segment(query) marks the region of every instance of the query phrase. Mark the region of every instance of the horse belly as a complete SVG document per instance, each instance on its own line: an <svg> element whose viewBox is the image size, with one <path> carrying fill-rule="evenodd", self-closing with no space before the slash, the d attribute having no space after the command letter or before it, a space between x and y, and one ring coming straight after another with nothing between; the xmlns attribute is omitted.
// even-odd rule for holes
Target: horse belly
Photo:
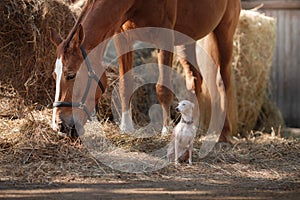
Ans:
<svg viewBox="0 0 300 200"><path fill-rule="evenodd" d="M214 30L220 22L225 12L227 5L227 0L190 0L188 1L178 1L177 14L177 18L174 29L196 40L203 38L205 36ZM175 44L181 44L181 41L176 41Z"/></svg>

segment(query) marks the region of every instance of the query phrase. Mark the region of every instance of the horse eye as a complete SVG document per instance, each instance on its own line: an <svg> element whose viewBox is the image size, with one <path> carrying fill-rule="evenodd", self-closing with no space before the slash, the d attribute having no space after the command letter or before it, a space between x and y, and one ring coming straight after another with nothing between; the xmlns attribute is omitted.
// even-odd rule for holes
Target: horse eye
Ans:
<svg viewBox="0 0 300 200"><path fill-rule="evenodd" d="M66 75L66 80L71 80L75 78L76 77L76 73L70 73Z"/></svg>

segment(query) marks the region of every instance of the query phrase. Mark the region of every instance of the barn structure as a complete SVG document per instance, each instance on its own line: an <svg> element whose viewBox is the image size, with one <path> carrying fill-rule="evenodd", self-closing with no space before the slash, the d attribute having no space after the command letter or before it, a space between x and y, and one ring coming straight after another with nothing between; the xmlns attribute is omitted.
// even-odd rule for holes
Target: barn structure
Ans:
<svg viewBox="0 0 300 200"><path fill-rule="evenodd" d="M271 72L271 88L272 98L279 107L286 122L287 126L292 127L300 128L300 51L300 0L243 0L242 5L243 9L251 9L256 8L261 5L258 11L275 18L277 22L277 40Z"/></svg>

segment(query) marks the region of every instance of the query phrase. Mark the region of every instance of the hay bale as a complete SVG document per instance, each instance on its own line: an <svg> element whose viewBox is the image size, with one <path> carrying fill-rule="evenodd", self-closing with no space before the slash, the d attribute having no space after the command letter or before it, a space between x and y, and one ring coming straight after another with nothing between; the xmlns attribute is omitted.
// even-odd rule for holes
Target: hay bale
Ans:
<svg viewBox="0 0 300 200"><path fill-rule="evenodd" d="M277 105L271 100L270 96L266 95L265 95L263 103L261 107L261 110L256 123L255 129L258 130L262 130L265 132L270 133L272 132L272 128L277 131L278 130L285 127L285 122L281 113Z"/></svg>
<svg viewBox="0 0 300 200"><path fill-rule="evenodd" d="M0 77L1 83L10 85L26 100L26 104L36 102L45 105L51 104L53 98L55 85L52 76L53 67L55 60L55 47L50 42L50 35L49 28L52 27L60 31L61 36L66 36L73 25L75 20L73 14L63 0L47 0L43 1L37 0L4 0L0 2L0 59L1 61L0 66L1 70Z"/></svg>
<svg viewBox="0 0 300 200"><path fill-rule="evenodd" d="M273 55L275 47L276 33L276 23L274 18L268 17L257 12L242 10L238 27L235 37L234 45L233 69L235 77L237 95L238 111L238 130L240 133L244 133L254 128L258 119L264 101L265 93L269 79Z"/></svg>

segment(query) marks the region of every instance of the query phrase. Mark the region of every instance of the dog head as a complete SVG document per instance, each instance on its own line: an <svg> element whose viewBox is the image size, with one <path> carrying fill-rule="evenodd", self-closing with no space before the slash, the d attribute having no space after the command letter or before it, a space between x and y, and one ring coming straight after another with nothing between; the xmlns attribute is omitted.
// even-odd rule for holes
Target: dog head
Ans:
<svg viewBox="0 0 300 200"><path fill-rule="evenodd" d="M191 102L187 100L183 100L179 102L177 107L175 108L176 112L179 112L183 114L187 114L191 113L194 108L194 103Z"/></svg>

